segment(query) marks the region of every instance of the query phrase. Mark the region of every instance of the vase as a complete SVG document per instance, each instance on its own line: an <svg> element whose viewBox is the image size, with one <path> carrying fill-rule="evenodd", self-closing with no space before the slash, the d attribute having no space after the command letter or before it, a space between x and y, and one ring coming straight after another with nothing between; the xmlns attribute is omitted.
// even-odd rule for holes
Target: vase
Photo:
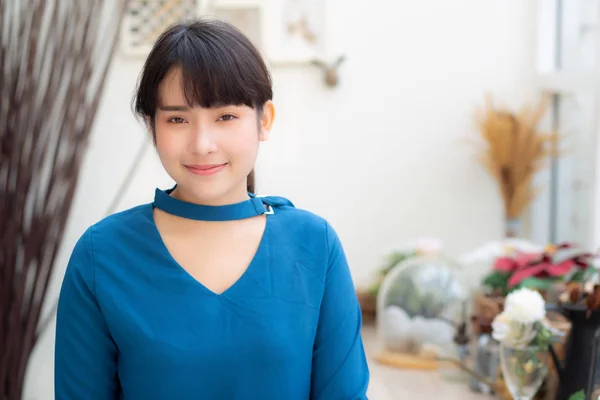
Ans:
<svg viewBox="0 0 600 400"><path fill-rule="evenodd" d="M519 237L520 233L521 224L520 223L520 219L516 218L507 218L505 221L505 237L508 238L514 238Z"/></svg>
<svg viewBox="0 0 600 400"><path fill-rule="evenodd" d="M515 400L530 400L535 396L543 382L548 370L546 360L546 352L535 346L514 347L504 344L500 344L500 362L504 381L510 393Z"/></svg>
<svg viewBox="0 0 600 400"><path fill-rule="evenodd" d="M556 367L559 383L555 400L566 400L574 393L589 386L590 381L600 381L600 370L596 369L594 374L589 373L595 357L596 363L600 363L600 358L592 352L595 333L600 330L600 311L596 310L590 312L585 305L564 304L559 306L548 305L547 310L558 311L567 318L571 326L563 350L564 354L563 361L554 346L549 348L552 361Z"/></svg>

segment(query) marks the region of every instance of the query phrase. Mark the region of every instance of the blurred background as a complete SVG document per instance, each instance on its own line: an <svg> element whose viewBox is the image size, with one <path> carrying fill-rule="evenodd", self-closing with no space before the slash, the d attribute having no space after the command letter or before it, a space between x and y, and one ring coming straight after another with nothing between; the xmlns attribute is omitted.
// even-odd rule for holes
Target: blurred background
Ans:
<svg viewBox="0 0 600 400"><path fill-rule="evenodd" d="M130 105L136 82L153 40L170 24L195 15L212 15L235 23L259 46L272 70L277 116L270 140L261 146L257 168L257 193L283 196L329 220L342 238L365 316L365 335L373 365L371 396L374 400L399 399L422 390L419 398L481 398L493 396L463 379L459 384L421 367L392 367L374 359L381 342L375 310L382 276L407 258L434 255L423 263L451 269L469 299L507 295L481 283L495 272L495 261L523 245L527 252L547 253L547 245L568 244L580 252L595 254L600 238L600 163L598 138L600 21L600 0L422 0L418 1L266 0L187 0L33 1L5 0L1 2L0 100L2 239L3 352L8 355L10 328L7 316L14 307L13 284L23 269L15 266L33 237L55 252L43 263L46 269L32 302L19 329L38 330L38 339L21 345L27 367L23 399L53 399L53 310L70 252L83 230L108 214L153 200L155 187L168 188L173 184L161 167L143 124L135 119ZM45 210L46 225L37 225L19 211L27 202L13 175L20 167L30 189L53 164L56 178L34 190L57 208ZM45 142L28 164L14 155L19 142L23 149ZM37 163L37 156L54 148L54 164ZM551 284L568 281L567 273L552 276ZM469 302L469 314L478 315L477 301ZM469 333L475 345L481 332ZM455 319L463 322L465 314L454 312ZM52 230L52 217L63 216ZM11 368L5 356L4 371Z"/></svg>

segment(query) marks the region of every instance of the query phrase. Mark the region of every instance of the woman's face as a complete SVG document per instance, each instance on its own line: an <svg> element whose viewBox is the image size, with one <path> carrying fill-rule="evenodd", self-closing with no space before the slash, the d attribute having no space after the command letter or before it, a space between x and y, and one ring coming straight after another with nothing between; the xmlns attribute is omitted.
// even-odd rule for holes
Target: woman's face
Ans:
<svg viewBox="0 0 600 400"><path fill-rule="evenodd" d="M174 195L182 200L209 205L231 204L247 199L246 178L255 165L258 151L259 142L267 140L274 116L273 102L267 102L260 117L252 107L227 105L212 108L188 107L182 90L181 75L178 69L173 69L159 85L159 103L155 116L155 128L156 146L159 157L166 171L178 185Z"/></svg>

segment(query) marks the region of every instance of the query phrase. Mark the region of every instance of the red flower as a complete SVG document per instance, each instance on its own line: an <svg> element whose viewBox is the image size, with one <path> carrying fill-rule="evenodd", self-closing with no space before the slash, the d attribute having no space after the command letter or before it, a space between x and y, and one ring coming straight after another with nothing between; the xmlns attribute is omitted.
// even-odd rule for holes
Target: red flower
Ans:
<svg viewBox="0 0 600 400"><path fill-rule="evenodd" d="M569 273L575 268L585 269L589 266L591 254L575 249L570 243L563 243L545 252L541 256L530 258L522 257L518 267L509 279L508 286L510 288L530 277L542 278L555 277L560 277Z"/></svg>
<svg viewBox="0 0 600 400"><path fill-rule="evenodd" d="M536 253L522 253L517 256L517 260L518 268L520 269L525 267L531 264L536 262L543 261L544 257L544 254Z"/></svg>
<svg viewBox="0 0 600 400"><path fill-rule="evenodd" d="M500 272L504 272L511 273L519 269L540 258L542 256L537 253L519 253L516 257L506 256L496 258L494 265L494 270Z"/></svg>
<svg viewBox="0 0 600 400"><path fill-rule="evenodd" d="M495 261L493 268L495 271L504 272L513 272L517 267L518 266L515 259L510 257L498 257Z"/></svg>
<svg viewBox="0 0 600 400"><path fill-rule="evenodd" d="M572 270L572 268L578 265L575 260L571 259L565 261L558 264L551 264L547 269L548 274L552 276L562 276L566 274Z"/></svg>
<svg viewBox="0 0 600 400"><path fill-rule="evenodd" d="M543 258L523 266L513 273L508 282L508 287L510 288L516 285L521 282L525 279L531 277L543 278L549 275L548 268L553 265L548 261L546 257Z"/></svg>

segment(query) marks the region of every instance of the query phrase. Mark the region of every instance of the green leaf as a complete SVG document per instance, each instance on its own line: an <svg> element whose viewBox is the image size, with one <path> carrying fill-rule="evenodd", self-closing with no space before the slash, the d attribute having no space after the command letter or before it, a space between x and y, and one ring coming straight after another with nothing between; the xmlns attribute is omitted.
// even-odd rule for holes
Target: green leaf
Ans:
<svg viewBox="0 0 600 400"><path fill-rule="evenodd" d="M577 392L570 396L568 400L585 400L585 394L584 390L579 390L581 391Z"/></svg>
<svg viewBox="0 0 600 400"><path fill-rule="evenodd" d="M586 276L586 273L589 271L582 269L581 269L577 271L571 276L570 280L574 282L582 282L585 280Z"/></svg>
<svg viewBox="0 0 600 400"><path fill-rule="evenodd" d="M510 273L502 272L498 271L494 271L485 276L482 282L484 286L490 287L492 289L500 289L504 293L507 289L508 281L510 277Z"/></svg>
<svg viewBox="0 0 600 400"><path fill-rule="evenodd" d="M532 289L547 290L550 288L555 281L554 279L542 279L534 277L529 277L520 282L518 286L519 288L523 288L523 287Z"/></svg>

